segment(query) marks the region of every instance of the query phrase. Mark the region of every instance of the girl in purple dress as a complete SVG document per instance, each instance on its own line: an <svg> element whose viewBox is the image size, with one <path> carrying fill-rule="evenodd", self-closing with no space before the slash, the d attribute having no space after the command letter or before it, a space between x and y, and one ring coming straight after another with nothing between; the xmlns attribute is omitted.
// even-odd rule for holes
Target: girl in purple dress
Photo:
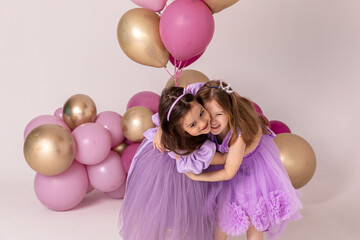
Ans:
<svg viewBox="0 0 360 240"><path fill-rule="evenodd" d="M186 88L174 87L163 90L160 100L158 116L154 114L153 121L158 126L160 121L162 130L161 141L168 152L161 152L153 146L153 140L156 135L157 128L150 129L144 133L145 137L133 159L128 176L125 196L121 207L119 224L121 229L120 234L124 240L213 240L216 230L216 217L212 207L219 184L193 181L183 174L187 172L200 173L211 164L224 164L225 160L221 153L216 153L216 145L207 139L210 131L210 115L196 100L194 95L201 85L195 84Z"/></svg>
<svg viewBox="0 0 360 240"><path fill-rule="evenodd" d="M199 181L224 181L220 192L217 198L217 219L219 228L218 239L226 239L226 235L238 236L247 233L247 239L263 239L263 232L267 233L269 238L273 238L282 233L287 222L301 218L299 211L302 207L297 191L293 187L289 178L281 162L279 151L273 140L274 134L268 128L263 118L258 116L250 100L242 97L232 90L228 84L218 81L209 81L197 93L198 100L209 112L211 116L211 139L216 143L217 151L228 154L224 168L220 170L198 174L186 173L191 179Z"/></svg>

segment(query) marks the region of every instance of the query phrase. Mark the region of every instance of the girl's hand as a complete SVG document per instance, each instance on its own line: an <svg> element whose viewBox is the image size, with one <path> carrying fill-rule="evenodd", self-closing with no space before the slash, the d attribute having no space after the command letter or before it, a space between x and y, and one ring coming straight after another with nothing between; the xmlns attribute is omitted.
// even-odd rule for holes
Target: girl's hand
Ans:
<svg viewBox="0 0 360 240"><path fill-rule="evenodd" d="M154 137L153 142L153 147L156 148L161 152L165 152L165 149L162 143L161 142L162 130L160 126L159 128L158 126L157 131Z"/></svg>

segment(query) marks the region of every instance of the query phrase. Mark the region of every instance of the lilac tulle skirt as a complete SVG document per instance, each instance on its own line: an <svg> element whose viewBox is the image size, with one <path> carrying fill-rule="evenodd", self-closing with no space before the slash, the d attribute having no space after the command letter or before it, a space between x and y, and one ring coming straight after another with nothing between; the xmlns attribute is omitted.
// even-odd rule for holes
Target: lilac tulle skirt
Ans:
<svg viewBox="0 0 360 240"><path fill-rule="evenodd" d="M133 160L127 181L126 193L121 207L119 220L120 234L124 240L212 240L216 229L216 217L212 208L216 193L220 190L217 183L198 182L190 180L186 175L177 172L175 160L153 148L152 142L145 139L140 146Z"/></svg>
<svg viewBox="0 0 360 240"><path fill-rule="evenodd" d="M237 236L244 234L249 227L253 226L256 230L266 232L270 239L278 237L283 231L287 223L301 218L299 211L302 206L298 193L293 187L281 161L278 149L271 136L267 135L263 135L257 148L252 152L244 157L243 161L240 168L232 180L224 181L219 195L217 199L217 209L218 221L220 229L228 235Z"/></svg>

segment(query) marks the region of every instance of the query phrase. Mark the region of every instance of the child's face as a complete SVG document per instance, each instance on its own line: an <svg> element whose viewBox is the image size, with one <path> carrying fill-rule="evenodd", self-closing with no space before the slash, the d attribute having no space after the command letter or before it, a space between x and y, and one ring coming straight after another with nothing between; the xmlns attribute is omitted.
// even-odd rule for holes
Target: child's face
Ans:
<svg viewBox="0 0 360 240"><path fill-rule="evenodd" d="M197 102L194 102L190 110L180 121L182 128L191 135L193 136L197 136L203 134L208 134L210 131L210 116L209 114L203 106Z"/></svg>
<svg viewBox="0 0 360 240"><path fill-rule="evenodd" d="M211 100L204 103L205 108L207 109L211 117L211 133L214 135L225 134L229 131L228 122L228 118L225 112L221 106L214 100Z"/></svg>

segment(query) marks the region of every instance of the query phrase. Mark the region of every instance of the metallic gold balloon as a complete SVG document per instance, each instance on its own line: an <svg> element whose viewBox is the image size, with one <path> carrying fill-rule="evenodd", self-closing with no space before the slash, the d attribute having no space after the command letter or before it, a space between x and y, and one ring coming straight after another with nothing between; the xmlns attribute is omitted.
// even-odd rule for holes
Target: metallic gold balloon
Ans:
<svg viewBox="0 0 360 240"><path fill-rule="evenodd" d="M45 124L37 127L29 133L25 141L23 149L25 158L29 166L38 173L45 175L56 175L66 170L73 162L76 152L75 143L71 133L61 126L54 124Z"/></svg>
<svg viewBox="0 0 360 240"><path fill-rule="evenodd" d="M274 140L279 149L282 162L289 176L291 181L294 188L298 189L302 187L310 181L314 174L316 167L316 157L314 151L310 145L306 140L299 136L294 134L288 133L283 133L277 135Z"/></svg>
<svg viewBox="0 0 360 240"><path fill-rule="evenodd" d="M165 67L169 58L169 53L162 42L159 31L160 16L156 13L148 9L142 8L136 8L128 11L122 16L118 24L117 33L118 41L122 50L129 58L138 63L149 66L158 67Z"/></svg>
<svg viewBox="0 0 360 240"><path fill-rule="evenodd" d="M240 0L204 0L204 1L213 13L217 13L228 7L229 7L239 1Z"/></svg>
<svg viewBox="0 0 360 240"><path fill-rule="evenodd" d="M144 138L143 133L150 128L155 127L155 126L152 121L152 115L153 115L152 111L145 107L140 106L136 106L131 108L126 111L122 118L121 125L124 136L128 139L133 142L141 142Z"/></svg>
<svg viewBox="0 0 360 240"><path fill-rule="evenodd" d="M177 86L181 87L185 87L190 84L200 82L208 82L209 80L209 78L205 75L199 71L190 69L186 69L188 70L183 70L180 76L177 81ZM165 87L166 88L175 86L175 82L173 78L170 78L167 83Z"/></svg>
<svg viewBox="0 0 360 240"><path fill-rule="evenodd" d="M65 103L63 107L63 119L64 121L72 130L78 126L84 123L89 122L94 122L96 118L97 114L96 106L94 102L89 96L81 94L76 94L69 98Z"/></svg>
<svg viewBox="0 0 360 240"><path fill-rule="evenodd" d="M123 152L129 144L128 144L125 142L124 142L119 145L111 149L114 151L120 154L124 153Z"/></svg>

